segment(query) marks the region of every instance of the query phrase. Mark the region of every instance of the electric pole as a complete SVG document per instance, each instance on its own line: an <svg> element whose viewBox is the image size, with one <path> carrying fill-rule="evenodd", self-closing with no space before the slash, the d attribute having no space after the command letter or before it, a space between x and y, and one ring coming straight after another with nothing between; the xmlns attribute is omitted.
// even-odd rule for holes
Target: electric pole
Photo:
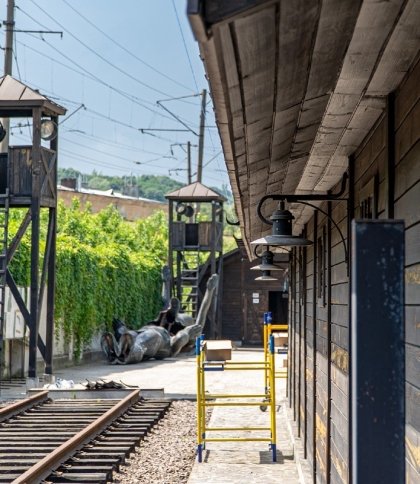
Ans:
<svg viewBox="0 0 420 484"><path fill-rule="evenodd" d="M187 143L187 152L188 170L188 182L189 186L192 182L191 167L191 144L189 140Z"/></svg>
<svg viewBox="0 0 420 484"><path fill-rule="evenodd" d="M14 16L15 0L8 0L7 11L7 20L3 22L6 27L5 31L6 33L5 43L4 66L4 75L12 75L13 57L13 41L14 27L15 23L14 20ZM0 120L3 126L6 131L6 135L4 139L0 144L0 153L8 152L9 140L9 132L10 122L9 118L4 118Z"/></svg>
<svg viewBox="0 0 420 484"><path fill-rule="evenodd" d="M6 27L5 51L4 62L4 75L12 75L13 44L14 18L14 10L15 4L14 0L8 0L7 13L7 20L3 23Z"/></svg>
<svg viewBox="0 0 420 484"><path fill-rule="evenodd" d="M203 161L204 139L205 120L206 104L206 100L207 92L205 88L202 92L202 103L200 117L200 127L199 136L198 153L197 176L197 181L201 183L202 179Z"/></svg>

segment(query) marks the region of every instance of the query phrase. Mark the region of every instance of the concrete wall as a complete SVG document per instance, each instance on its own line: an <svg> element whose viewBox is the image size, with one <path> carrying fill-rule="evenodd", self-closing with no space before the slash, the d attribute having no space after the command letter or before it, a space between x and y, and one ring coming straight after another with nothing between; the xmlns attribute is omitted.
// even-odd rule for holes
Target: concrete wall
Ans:
<svg viewBox="0 0 420 484"><path fill-rule="evenodd" d="M5 358L4 377L22 377L26 376L29 354L29 331L25 325L23 316L10 292L6 287L5 326L4 330L5 340ZM53 371L74 364L73 347L72 341L65 341L63 336L60 331L56 327L55 332L53 352L54 358ZM100 342L100 335L97 335L86 349L82 359L95 357L99 356L101 351ZM45 291L40 320L40 334L44 341L46 332L46 291ZM38 350L38 360L37 371L38 375L42 375L45 369L43 360ZM18 288L25 302L28 302L30 295L29 288Z"/></svg>

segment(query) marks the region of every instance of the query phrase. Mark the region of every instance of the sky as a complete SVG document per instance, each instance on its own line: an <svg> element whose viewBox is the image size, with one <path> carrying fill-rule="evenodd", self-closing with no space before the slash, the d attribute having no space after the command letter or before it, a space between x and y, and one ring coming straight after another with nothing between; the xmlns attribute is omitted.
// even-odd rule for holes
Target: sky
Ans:
<svg viewBox="0 0 420 484"><path fill-rule="evenodd" d="M14 43L13 76L66 108L68 113L60 119L59 150L58 160L59 167L72 167L84 173L90 173L94 170L103 174L123 176L148 174L167 175L183 183L187 183L187 165L186 144L189 140L192 145L192 172L196 174L199 120L201 107L201 92L208 87L197 43L194 39L186 14L186 0L15 0L15 30L60 32L53 33L16 32ZM203 180L204 184L220 188L229 183L211 101L207 95ZM31 128L26 121L12 120L10 145L28 144ZM7 0L0 0L2 19L6 19ZM0 36L2 49L5 42L4 27Z"/></svg>

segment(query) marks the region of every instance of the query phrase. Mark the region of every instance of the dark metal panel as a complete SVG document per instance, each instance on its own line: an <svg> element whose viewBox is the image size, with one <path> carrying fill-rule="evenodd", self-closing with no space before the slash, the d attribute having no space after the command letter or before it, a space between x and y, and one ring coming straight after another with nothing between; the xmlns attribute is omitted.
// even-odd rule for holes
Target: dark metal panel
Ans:
<svg viewBox="0 0 420 484"><path fill-rule="evenodd" d="M352 397L353 411L352 420L353 438L352 461L353 482L358 483L379 482L383 484L393 484L405 481L405 358L404 335L404 225L402 221L385 220L352 221L352 224L352 341L351 363L352 367Z"/></svg>

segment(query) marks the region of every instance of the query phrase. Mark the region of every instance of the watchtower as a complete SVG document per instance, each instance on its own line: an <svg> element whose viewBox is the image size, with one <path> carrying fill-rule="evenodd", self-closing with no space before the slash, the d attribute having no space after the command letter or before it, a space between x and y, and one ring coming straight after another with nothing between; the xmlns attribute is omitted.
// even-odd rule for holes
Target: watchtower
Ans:
<svg viewBox="0 0 420 484"><path fill-rule="evenodd" d="M210 269L210 275L219 274L219 292L221 292L222 275L223 223L223 207L224 197L200 183L196 182L166 195L169 202L169 247L168 262L171 272L171 294L179 299L181 303L181 310L190 314L196 319L203 296L204 289L200 284L206 271ZM208 314L210 337L219 337L220 305L216 302Z"/></svg>
<svg viewBox="0 0 420 484"><path fill-rule="evenodd" d="M54 313L55 267L56 245L57 169L57 145L58 117L66 113L65 109L44 96L8 75L0 78L0 118L29 118L29 125L32 129L32 144L23 146L9 146L7 153L0 154L0 334L1 361L4 361L3 351L5 323L5 289L7 284L17 304L29 331L29 348L28 375L29 379L35 379L37 372L37 351L39 351L45 363L45 374L52 375L52 356ZM26 304L9 269L9 266L24 235L29 229L31 238L30 271L30 288L29 305ZM14 207L27 211L13 240L8 245L9 211ZM40 221L42 208L48 211L48 226L43 254L41 254L40 233ZM44 338L39 332L41 311L46 287L47 287L46 320L46 329ZM0 130L4 136L4 129L1 125Z"/></svg>

